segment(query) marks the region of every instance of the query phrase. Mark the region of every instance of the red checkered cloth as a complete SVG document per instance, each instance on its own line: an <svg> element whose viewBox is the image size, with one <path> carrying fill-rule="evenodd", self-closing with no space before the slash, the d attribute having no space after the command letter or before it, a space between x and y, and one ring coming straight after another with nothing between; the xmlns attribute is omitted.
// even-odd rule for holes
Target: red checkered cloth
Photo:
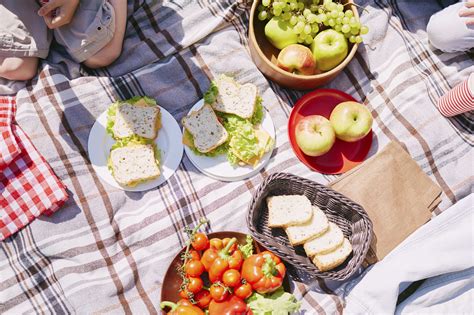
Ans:
<svg viewBox="0 0 474 315"><path fill-rule="evenodd" d="M8 237L27 225L37 217L43 214L50 216L62 206L68 198L65 185L59 180L43 157L38 152L24 132L13 122L16 106L14 97L0 96L0 241Z"/></svg>

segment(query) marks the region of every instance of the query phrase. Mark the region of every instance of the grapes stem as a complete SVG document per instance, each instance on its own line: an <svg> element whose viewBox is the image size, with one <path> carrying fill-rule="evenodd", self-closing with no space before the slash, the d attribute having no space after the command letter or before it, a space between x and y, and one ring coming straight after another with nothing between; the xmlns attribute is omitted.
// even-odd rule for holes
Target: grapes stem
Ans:
<svg viewBox="0 0 474 315"><path fill-rule="evenodd" d="M344 6L349 5L353 5L359 8L368 13L370 12L366 9L366 8L359 5L355 3L348 3L344 4Z"/></svg>

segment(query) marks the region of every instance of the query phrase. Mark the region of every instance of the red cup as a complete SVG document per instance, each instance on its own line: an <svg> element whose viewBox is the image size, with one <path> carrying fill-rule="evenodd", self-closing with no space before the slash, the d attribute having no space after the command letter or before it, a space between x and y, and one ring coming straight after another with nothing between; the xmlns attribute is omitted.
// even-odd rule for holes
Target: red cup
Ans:
<svg viewBox="0 0 474 315"><path fill-rule="evenodd" d="M454 116L460 114L470 111L474 110L474 73L471 73L468 79L465 80L440 98L438 101L438 108L442 115L448 117Z"/></svg>

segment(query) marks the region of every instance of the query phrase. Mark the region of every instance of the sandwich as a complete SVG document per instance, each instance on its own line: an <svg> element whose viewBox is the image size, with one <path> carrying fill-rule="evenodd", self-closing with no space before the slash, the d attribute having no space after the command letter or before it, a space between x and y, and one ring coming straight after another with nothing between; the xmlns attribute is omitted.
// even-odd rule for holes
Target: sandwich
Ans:
<svg viewBox="0 0 474 315"><path fill-rule="evenodd" d="M160 109L155 100L146 96L142 97L138 96L124 101L118 101L114 103L109 107L107 116L107 131L115 140L133 137L148 139L152 140L156 138L161 127L161 116Z"/></svg>
<svg viewBox="0 0 474 315"><path fill-rule="evenodd" d="M264 155L273 147L274 141L260 125L263 119L263 112L262 99L257 94L257 87L252 84L241 85L232 78L222 75L212 82L204 97L206 111L212 109L216 115L202 115L200 124L214 126L220 125L227 131L227 138L222 142L225 137L219 138L214 134L209 150L197 147L196 143L208 142L210 136L205 132L196 132L189 129L188 122L196 117L193 113L183 118L183 125L185 129L182 142L189 147L198 155L214 156L226 153L227 158L231 165L247 165L256 166Z"/></svg>
<svg viewBox="0 0 474 315"><path fill-rule="evenodd" d="M203 154L209 153L226 142L228 138L228 134L225 128L220 122L211 106L206 103L202 108L191 113L182 119L182 123L185 128L185 132L183 140L183 143Z"/></svg>
<svg viewBox="0 0 474 315"><path fill-rule="evenodd" d="M206 101L217 111L219 112L236 115L244 119L250 119L254 114L256 107L256 100L258 95L257 87L254 85L249 83L241 85L232 78L223 74L222 73L215 81L211 83L211 93L208 92Z"/></svg>
<svg viewBox="0 0 474 315"><path fill-rule="evenodd" d="M160 170L160 152L153 141L144 139L139 140L128 138L117 142L112 146L108 160L108 167L116 181L121 185L131 187L133 187L139 184L159 177L161 173Z"/></svg>

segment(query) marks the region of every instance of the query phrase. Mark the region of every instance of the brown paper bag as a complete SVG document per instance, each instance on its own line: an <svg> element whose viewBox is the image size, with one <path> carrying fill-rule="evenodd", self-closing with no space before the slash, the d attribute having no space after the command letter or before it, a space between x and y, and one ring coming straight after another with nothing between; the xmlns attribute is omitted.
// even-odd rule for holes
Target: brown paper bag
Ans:
<svg viewBox="0 0 474 315"><path fill-rule="evenodd" d="M373 223L374 238L366 259L368 263L373 263L383 258L409 235L430 219L431 215L430 211L439 204L441 191L440 187L433 182L403 148L397 142L391 142L383 150L354 169L330 183L331 187L363 206Z"/></svg>

